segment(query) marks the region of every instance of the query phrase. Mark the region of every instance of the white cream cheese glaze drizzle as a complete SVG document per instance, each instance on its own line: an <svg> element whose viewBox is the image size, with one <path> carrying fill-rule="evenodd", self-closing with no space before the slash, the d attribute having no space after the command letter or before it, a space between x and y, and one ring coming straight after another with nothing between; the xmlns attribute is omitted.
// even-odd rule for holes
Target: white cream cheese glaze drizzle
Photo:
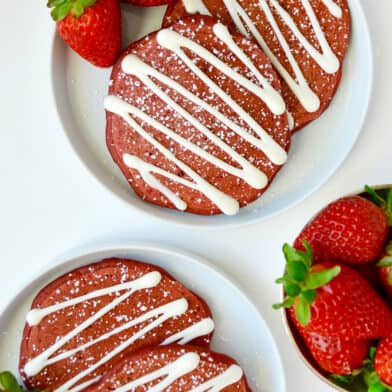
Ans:
<svg viewBox="0 0 392 392"><path fill-rule="evenodd" d="M206 318L184 330L177 333L166 339L162 344L165 345L176 343L179 344L186 344L198 337L207 335L213 332L215 326L213 320L210 318Z"/></svg>
<svg viewBox="0 0 392 392"><path fill-rule="evenodd" d="M335 17L339 19L342 18L343 13L341 8L340 6L336 4L334 0L321 0L328 9L331 14Z"/></svg>
<svg viewBox="0 0 392 392"><path fill-rule="evenodd" d="M339 60L333 52L328 42L312 7L309 0L301 0L303 6L310 20L313 29L322 49L321 53L307 40L296 25L292 17L283 8L277 0L259 0L259 5L265 14L275 33L279 42L285 53L295 75L294 79L288 71L281 63L269 47L246 11L237 0L223 0L228 11L233 21L240 32L249 38L253 37L265 52L276 69L296 96L304 108L309 112L314 112L318 110L320 106L320 99L311 89L299 65L291 51L290 46L279 27L273 14L272 7L278 14L310 55L326 73L333 74L339 70L340 66ZM194 2L193 0L183 0L184 7L188 13L210 14L202 0ZM337 18L342 18L342 9L332 0L321 0L331 14Z"/></svg>
<svg viewBox="0 0 392 392"><path fill-rule="evenodd" d="M64 351L53 358L53 354L73 338L90 326L129 297L136 291L156 287L161 281L162 277L159 272L154 271L132 281L93 291L85 295L68 300L46 308L31 310L26 317L30 325L38 325L42 319L52 313L101 296L117 293L116 298L63 337L59 338L54 344L36 357L27 362L24 369L27 376L32 377L41 372L45 367L70 357L94 345L126 330L151 320L148 324L141 328L129 338L121 343L97 362L75 376L57 389L56 392L64 392L68 391L77 392L96 382L98 378L93 378L75 387L79 381L120 353L136 341L169 319L183 315L188 309L188 302L184 297L149 311L134 319L86 343L68 351ZM163 345L173 342L184 344L213 332L214 326L212 319L206 318L164 340ZM120 291L127 291L120 296Z"/></svg>
<svg viewBox="0 0 392 392"><path fill-rule="evenodd" d="M159 307L140 316L104 334L97 338L77 347L74 349L63 352L57 356L50 358L45 365L50 365L62 360L70 357L80 351L82 351L96 344L122 332L130 328L134 327L155 317L159 316L158 319L142 330L133 336L133 339L130 344L136 341L141 335L141 331L144 334L150 331L156 327L158 323L162 323L172 317L183 314L188 308L188 302L183 298L172 302L171 302L166 305Z"/></svg>
<svg viewBox="0 0 392 392"><path fill-rule="evenodd" d="M253 63L235 42L225 25L218 23L214 26L214 33L255 76L263 88L238 73L202 46L174 31L167 29L160 31L157 35L157 40L160 45L176 54L197 77L201 80L239 115L258 136L254 136L213 107L172 79L153 68L131 53L123 59L122 66L124 72L135 76L156 95L238 163L242 168L233 166L210 154L195 144L179 135L139 109L115 96L110 96L105 99L105 109L120 116L135 130L190 177L192 181L187 180L129 154L124 154L123 161L128 167L137 169L145 182L165 195L179 210L187 209L186 203L158 180L153 174L158 174L183 185L201 192L213 202L224 214L233 215L239 211L239 203L210 184L189 167L178 159L166 148L145 131L130 115L137 117L169 137L187 149L225 171L242 179L256 189L263 189L268 183L268 179L264 173L239 154L166 94L152 79L156 79L173 89L190 101L204 109L243 138L265 153L272 163L280 165L287 161L287 153L247 112L204 73L197 66L185 53L184 48L189 49L243 87L263 100L274 114L279 115L285 113L285 104L281 96L270 84Z"/></svg>
<svg viewBox="0 0 392 392"><path fill-rule="evenodd" d="M203 384L196 387L191 390L191 392L218 392L231 385L235 383L240 381L243 375L242 369L237 365L232 365L219 375L209 380Z"/></svg>
<svg viewBox="0 0 392 392"><path fill-rule="evenodd" d="M252 129L260 138L263 144L263 151L274 164L282 164L286 162L287 158L287 153L244 109L207 76L204 72L200 70L192 60L188 57L183 49L184 47L190 50L224 72L225 69L230 78L238 82L242 81L242 78L237 79L239 75L226 65L223 70L219 68L224 64L217 57L200 45L176 32L169 29L163 29L157 35L157 41L161 46L174 52L189 68L196 75L215 93L225 102L244 120L250 125ZM214 26L214 34L218 36L217 31L221 32L220 40L226 35L222 32L226 30L229 36L228 29L219 23ZM249 90L253 84L249 83L245 87ZM283 106L279 114L283 114L285 110ZM250 92L257 93L254 89ZM272 99L276 99L276 94Z"/></svg>
<svg viewBox="0 0 392 392"><path fill-rule="evenodd" d="M175 361L159 369L114 390L116 392L126 392L134 390L139 387L156 380L165 377L162 380L152 387L148 389L148 392L162 392L174 382L186 374L195 370L199 366L200 358L197 353L187 353Z"/></svg>
<svg viewBox="0 0 392 392"><path fill-rule="evenodd" d="M203 2L203 0L183 0L183 3L186 10L189 14L197 14L212 16L211 14Z"/></svg>
<svg viewBox="0 0 392 392"><path fill-rule="evenodd" d="M39 324L43 318L54 312L64 309L95 298L125 290L130 290L133 292L140 289L144 289L157 286L161 280L161 274L158 272L151 272L136 280L120 284L102 289L93 291L85 295L77 297L45 308L33 309L29 311L26 317L26 320L31 327Z"/></svg>
<svg viewBox="0 0 392 392"><path fill-rule="evenodd" d="M187 353L165 366L155 371L145 375L127 384L115 389L114 392L129 392L134 390L138 387L145 385L156 380L161 379L158 383L148 389L148 392L162 392L172 384L183 376L197 369L200 363L200 356L196 353ZM217 376L212 378L206 382L189 390L189 392L218 392L230 385L231 385L241 380L243 373L242 369L236 365L232 365L222 373Z"/></svg>
<svg viewBox="0 0 392 392"><path fill-rule="evenodd" d="M110 111L120 116L134 129L156 148L160 152L167 158L174 163L190 177L192 178L193 182L185 179L144 161L137 157L129 154L124 154L123 158L124 162L127 166L138 170L146 183L164 193L179 209L185 209L187 205L172 192L149 173L160 174L172 180L199 191L206 195L212 201L227 215L232 215L237 213L239 209L239 203L233 198L225 194L205 180L187 165L180 160L168 149L161 144L140 126L129 114L130 111L139 110L123 101L119 98L114 96L109 96L105 101L105 108ZM142 112L142 117L147 116Z"/></svg>

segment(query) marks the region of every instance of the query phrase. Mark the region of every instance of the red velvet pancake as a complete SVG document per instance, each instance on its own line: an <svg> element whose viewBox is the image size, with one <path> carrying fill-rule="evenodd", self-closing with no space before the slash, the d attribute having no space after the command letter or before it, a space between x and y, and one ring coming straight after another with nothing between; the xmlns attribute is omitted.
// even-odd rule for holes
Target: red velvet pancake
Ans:
<svg viewBox="0 0 392 392"><path fill-rule="evenodd" d="M271 60L282 80L282 93L294 121L293 131L298 130L321 115L329 105L341 80L343 63L349 43L350 29L350 13L346 0L179 0L168 7L163 26L167 26L190 13L210 14L258 42ZM301 84L300 92L296 91Z"/></svg>
<svg viewBox="0 0 392 392"><path fill-rule="evenodd" d="M197 388L201 391L214 390L225 392L245 392L250 390L247 384L246 378L241 369L235 361L227 356L196 347L172 345L138 352L126 358L96 384L87 389L86 392L106 392L113 391L118 392L135 390L146 391L154 387L159 391L182 392L191 391Z"/></svg>
<svg viewBox="0 0 392 392"><path fill-rule="evenodd" d="M204 301L191 292L161 269L151 265L123 259L110 259L77 269L59 278L41 290L34 300L25 326L20 353L20 371L23 380L28 388L71 390L86 382L88 386L120 360L131 353L144 347L162 344L180 343L184 344L190 342L197 345L208 346L212 335L213 323L210 310ZM54 305L58 308L47 308Z"/></svg>
<svg viewBox="0 0 392 392"><path fill-rule="evenodd" d="M180 209L188 212L205 215L224 213L232 215L262 195L286 160L291 138L283 99L280 94L280 83L267 58L256 44L239 34L230 32L226 27L210 17L195 16L183 19L169 28L151 34L130 46L120 58L113 70L109 96L104 103L107 113L107 145L113 158L135 191L143 200L163 207Z"/></svg>
<svg viewBox="0 0 392 392"><path fill-rule="evenodd" d="M173 3L174 0L121 0L122 2L127 3L133 5L147 7L159 6L168 4Z"/></svg>

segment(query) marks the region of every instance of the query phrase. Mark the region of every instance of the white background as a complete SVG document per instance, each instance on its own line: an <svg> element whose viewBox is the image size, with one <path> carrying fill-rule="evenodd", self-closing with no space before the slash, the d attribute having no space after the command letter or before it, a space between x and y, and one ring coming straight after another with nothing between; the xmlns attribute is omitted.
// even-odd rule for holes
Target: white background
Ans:
<svg viewBox="0 0 392 392"><path fill-rule="evenodd" d="M32 275L56 258L87 246L114 241L151 241L183 248L206 257L233 278L257 305L268 323L277 341L285 367L289 392L300 392L330 391L301 362L291 346L281 323L280 314L271 310L271 304L279 300L279 288L272 283L282 272L283 262L280 249L283 242L292 241L303 225L312 215L329 201L359 188L365 183L379 184L392 183L392 59L391 28L392 0L361 0L370 26L374 49L375 63L375 82L369 114L360 138L349 157L329 182L301 204L285 213L256 225L240 229L205 231L179 228L148 217L117 200L92 177L74 154L62 130L50 94L49 55L52 43L53 27L43 2L25 1L17 7L3 4L0 20L1 51L0 96L0 118L1 130L0 153L0 278L0 309L4 306L24 284L30 281ZM30 15L39 15L38 21Z"/></svg>

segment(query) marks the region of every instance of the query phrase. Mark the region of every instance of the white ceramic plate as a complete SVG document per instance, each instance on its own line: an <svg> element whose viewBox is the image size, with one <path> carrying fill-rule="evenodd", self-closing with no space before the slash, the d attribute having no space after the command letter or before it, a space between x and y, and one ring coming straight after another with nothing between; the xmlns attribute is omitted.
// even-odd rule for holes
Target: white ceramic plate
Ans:
<svg viewBox="0 0 392 392"><path fill-rule="evenodd" d="M353 23L352 41L344 68L344 76L338 92L331 106L323 116L294 137L289 162L279 174L273 184L261 199L241 211L237 216L231 217L224 216L204 217L168 210L145 203L136 196L111 158L105 144L105 119L103 107L103 99L107 92L110 70L102 70L93 67L81 59L65 46L59 38L55 36L52 56L53 62L52 71L54 95L65 130L76 152L95 177L108 189L127 203L152 215L179 224L208 227L225 226L239 226L269 217L301 201L322 185L333 174L348 155L360 132L367 111L371 90L373 69L371 44L367 24L359 0L350 0L350 6ZM164 7L147 9L123 5L124 37L124 46L150 32L159 28L161 23Z"/></svg>
<svg viewBox="0 0 392 392"><path fill-rule="evenodd" d="M279 354L271 334L261 315L247 297L226 277L200 258L171 249L149 244L129 244L118 246L101 248L59 263L48 271L34 279L29 285L19 292L0 317L0 370L8 369L17 372L19 348L26 313L30 308L32 300L40 289L55 278L75 268L110 257L125 257L158 265L166 270L192 290L204 298L211 308L216 325L216 330L213 340L213 349L227 354L238 360L246 373L251 387L254 392L285 392L285 378Z"/></svg>

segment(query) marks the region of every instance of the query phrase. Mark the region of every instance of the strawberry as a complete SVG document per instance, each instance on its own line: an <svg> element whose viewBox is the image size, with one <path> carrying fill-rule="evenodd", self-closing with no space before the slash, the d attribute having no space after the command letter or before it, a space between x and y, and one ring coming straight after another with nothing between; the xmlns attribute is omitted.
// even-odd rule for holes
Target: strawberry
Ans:
<svg viewBox="0 0 392 392"><path fill-rule="evenodd" d="M313 249L315 261L333 260L351 264L358 264L367 263L378 259L386 242L388 231L388 220L392 215L392 192L391 195L391 204L383 208L364 198L359 196L348 197L342 198L330 204L308 223L295 241L294 247L304 251L302 243L305 239Z"/></svg>
<svg viewBox="0 0 392 392"><path fill-rule="evenodd" d="M133 5L147 7L158 6L162 5L166 5L174 2L176 0L122 0L125 2Z"/></svg>
<svg viewBox="0 0 392 392"><path fill-rule="evenodd" d="M361 368L365 359L367 358L371 342L367 340L351 340L343 338L326 337L317 333L307 333L306 328L300 325L296 319L294 309L290 308L288 312L290 316L300 333L306 345L313 357L322 369L329 373L346 376L353 374L356 370Z"/></svg>
<svg viewBox="0 0 392 392"><path fill-rule="evenodd" d="M377 374L380 380L387 385L392 387L392 334L387 338L382 340L379 344L375 354L374 363L374 367Z"/></svg>
<svg viewBox="0 0 392 392"><path fill-rule="evenodd" d="M359 273L350 267L337 263L324 261L313 266L313 256L312 251L308 243L304 242L305 253L286 244L283 249L287 261L285 275L276 283L283 283L286 297L283 303L274 305L274 309L294 307L296 324L304 328L306 333L318 334L325 337L352 340L370 340L388 336L392 331L392 313L379 295Z"/></svg>
<svg viewBox="0 0 392 392"><path fill-rule="evenodd" d="M121 41L121 17L119 0L49 0L48 7L54 7L51 14L56 23L58 33L69 46L82 57L94 65L101 67L108 67L114 64L120 51Z"/></svg>
<svg viewBox="0 0 392 392"><path fill-rule="evenodd" d="M392 299L392 241L390 241L387 246L383 256L379 263L377 264L378 268L378 272L382 287L387 295Z"/></svg>

